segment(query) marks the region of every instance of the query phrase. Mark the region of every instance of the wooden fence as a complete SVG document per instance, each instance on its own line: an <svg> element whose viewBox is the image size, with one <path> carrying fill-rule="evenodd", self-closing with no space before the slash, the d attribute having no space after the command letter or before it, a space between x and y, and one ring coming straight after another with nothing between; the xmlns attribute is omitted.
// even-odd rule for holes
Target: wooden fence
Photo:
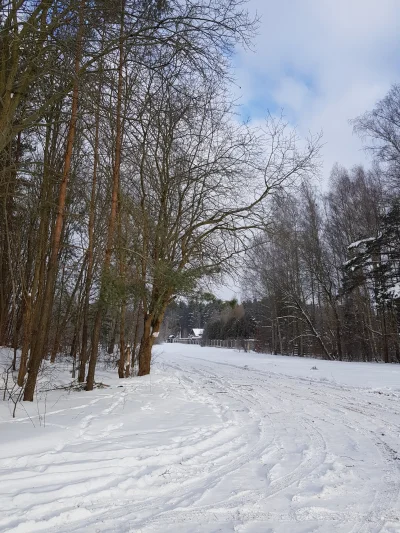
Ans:
<svg viewBox="0 0 400 533"><path fill-rule="evenodd" d="M206 340L199 338L176 338L172 340L173 343L192 344L197 344L197 345L214 347L240 350L245 352L254 351L255 343L254 339L236 339L214 340Z"/></svg>
<svg viewBox="0 0 400 533"><path fill-rule="evenodd" d="M175 338L171 340L174 343L191 344L195 344L200 345L202 340L201 338Z"/></svg>

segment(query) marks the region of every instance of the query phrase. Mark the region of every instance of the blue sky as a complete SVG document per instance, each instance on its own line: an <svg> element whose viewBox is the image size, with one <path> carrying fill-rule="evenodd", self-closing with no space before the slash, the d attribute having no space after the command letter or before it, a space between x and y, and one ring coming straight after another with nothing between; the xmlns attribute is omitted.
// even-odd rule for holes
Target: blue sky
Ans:
<svg viewBox="0 0 400 533"><path fill-rule="evenodd" d="M235 59L237 87L235 91L240 100L242 118L248 118L254 123L262 121L269 110L274 113L282 109L288 120L297 127L300 135L305 136L309 133L323 132L323 168L322 177L325 183L335 162L348 166L368 162L360 141L353 133L349 120L372 108L376 101L384 96L392 84L400 81L400 0L249 0L248 9L251 14L257 13L261 18L258 35L254 40L254 51L239 51Z"/></svg>

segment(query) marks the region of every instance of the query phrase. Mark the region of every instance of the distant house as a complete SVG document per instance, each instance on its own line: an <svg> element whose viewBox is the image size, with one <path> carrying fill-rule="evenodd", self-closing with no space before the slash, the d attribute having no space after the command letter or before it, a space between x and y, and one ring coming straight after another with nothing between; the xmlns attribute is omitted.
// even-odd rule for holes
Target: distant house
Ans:
<svg viewBox="0 0 400 533"><path fill-rule="evenodd" d="M189 337L202 338L204 330L204 329L197 328L193 328L190 332L189 335Z"/></svg>

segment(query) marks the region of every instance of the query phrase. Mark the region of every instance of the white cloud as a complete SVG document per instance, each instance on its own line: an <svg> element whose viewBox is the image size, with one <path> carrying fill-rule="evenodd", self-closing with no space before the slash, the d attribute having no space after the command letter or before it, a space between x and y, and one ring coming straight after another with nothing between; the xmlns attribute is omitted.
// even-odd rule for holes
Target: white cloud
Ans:
<svg viewBox="0 0 400 533"><path fill-rule="evenodd" d="M311 93L309 89L305 83L290 76L284 76L279 81L276 88L272 91L272 95L277 104L278 104L284 108L288 106L297 114L307 107L310 103Z"/></svg>
<svg viewBox="0 0 400 533"><path fill-rule="evenodd" d="M328 176L335 160L348 167L365 160L360 140L352 134L352 128L348 121L366 110L371 109L377 100L385 95L393 82L400 81L400 41L399 0L279 0L248 0L249 12L257 12L262 18L258 36L255 41L256 52L240 52L238 58L237 79L241 88L242 102L259 120L261 108L283 107L291 121L297 125L300 134L306 135L309 131L316 132L323 130L325 146L323 150L324 176Z"/></svg>

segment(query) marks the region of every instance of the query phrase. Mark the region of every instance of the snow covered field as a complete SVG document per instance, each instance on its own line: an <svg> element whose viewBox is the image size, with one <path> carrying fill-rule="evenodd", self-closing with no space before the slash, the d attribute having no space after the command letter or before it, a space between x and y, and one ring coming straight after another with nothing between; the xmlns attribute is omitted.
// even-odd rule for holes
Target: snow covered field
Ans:
<svg viewBox="0 0 400 533"><path fill-rule="evenodd" d="M96 378L111 386L90 393L53 391L36 403L17 408L17 419L10 420L9 407L4 401L0 406L0 532L74 532L209 533L213 532L268 533L400 533L400 366L344 363L239 353L231 350L168 344L157 347L152 376L119 381L112 373L100 372Z"/></svg>

